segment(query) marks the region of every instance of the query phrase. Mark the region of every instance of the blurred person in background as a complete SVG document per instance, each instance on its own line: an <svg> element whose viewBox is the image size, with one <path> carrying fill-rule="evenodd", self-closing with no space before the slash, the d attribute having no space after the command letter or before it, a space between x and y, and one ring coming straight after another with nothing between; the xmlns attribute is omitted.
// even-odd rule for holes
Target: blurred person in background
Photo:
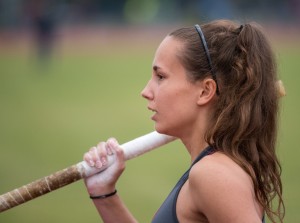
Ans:
<svg viewBox="0 0 300 223"><path fill-rule="evenodd" d="M271 47L260 27L253 22L242 25L226 20L218 20L202 25L178 29L166 36L158 48L154 58L151 78L142 92L142 96L148 101L148 109L152 111L156 131L179 138L190 155L192 165L183 175L152 219L152 223L199 222L221 223L248 222L264 222L266 214L272 222L283 222L284 206L282 197L281 168L275 151L277 132L278 99L276 65ZM115 154L117 160L103 172L85 179L87 190L95 206L104 222L127 223L137 221L124 204L117 193L116 184L125 168L124 155L116 139L112 138L105 142L101 142L84 154L84 160L90 165L98 168L107 164L107 157ZM278 205L273 210L272 200L277 197Z"/></svg>
<svg viewBox="0 0 300 223"><path fill-rule="evenodd" d="M34 38L37 54L38 59L44 64L50 59L52 53L52 49L54 44L54 37L56 25L55 20L54 6L52 2L47 0L31 0L26 6L26 10L29 17L31 21L31 26L33 30Z"/></svg>

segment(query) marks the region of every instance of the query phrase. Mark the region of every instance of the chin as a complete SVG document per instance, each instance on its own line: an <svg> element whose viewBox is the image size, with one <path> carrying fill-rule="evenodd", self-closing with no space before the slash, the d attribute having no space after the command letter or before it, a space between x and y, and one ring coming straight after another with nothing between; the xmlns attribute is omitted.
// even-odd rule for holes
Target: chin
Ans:
<svg viewBox="0 0 300 223"><path fill-rule="evenodd" d="M163 134L167 134L164 128L160 127L162 126L157 125L157 123L155 123L155 129L158 133Z"/></svg>
<svg viewBox="0 0 300 223"><path fill-rule="evenodd" d="M163 128L163 126L160 126L156 124L155 127L155 129L158 133L172 136L176 136L174 134L174 131L172 131L168 128Z"/></svg>

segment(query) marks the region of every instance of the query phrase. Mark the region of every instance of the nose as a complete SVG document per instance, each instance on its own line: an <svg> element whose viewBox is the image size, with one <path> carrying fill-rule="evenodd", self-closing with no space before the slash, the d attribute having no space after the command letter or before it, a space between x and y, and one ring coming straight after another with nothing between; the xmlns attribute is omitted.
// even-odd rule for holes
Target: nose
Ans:
<svg viewBox="0 0 300 223"><path fill-rule="evenodd" d="M141 94L141 96L148 100L152 100L153 98L153 94L150 89L150 81L149 81L142 91Z"/></svg>

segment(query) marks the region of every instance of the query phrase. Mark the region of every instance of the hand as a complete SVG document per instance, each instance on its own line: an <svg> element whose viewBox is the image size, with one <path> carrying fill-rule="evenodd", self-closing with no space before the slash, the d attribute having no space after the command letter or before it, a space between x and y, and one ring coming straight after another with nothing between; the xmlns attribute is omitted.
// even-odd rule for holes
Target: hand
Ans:
<svg viewBox="0 0 300 223"><path fill-rule="evenodd" d="M103 171L99 173L89 177L85 178L85 184L90 195L95 196L110 193L115 190L115 185L120 176L125 168L125 160L123 151L120 147L116 139L110 138L105 142L101 142L96 146L91 148L88 152L84 154L84 160L92 167L100 168L108 164L108 156L115 156L115 160L112 165Z"/></svg>

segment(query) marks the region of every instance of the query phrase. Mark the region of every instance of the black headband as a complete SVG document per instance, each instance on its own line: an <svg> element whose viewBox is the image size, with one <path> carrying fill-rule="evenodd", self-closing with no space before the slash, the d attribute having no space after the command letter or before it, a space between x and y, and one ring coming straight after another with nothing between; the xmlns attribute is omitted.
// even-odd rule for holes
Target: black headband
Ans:
<svg viewBox="0 0 300 223"><path fill-rule="evenodd" d="M216 76L213 70L211 59L207 45L207 43L205 39L204 35L199 25L197 23L195 26L196 30L198 33L201 39L201 41L203 45L207 59L211 70L212 76L214 80L216 83L216 88L217 86L216 92L218 96L219 94L219 90L217 81Z"/></svg>

